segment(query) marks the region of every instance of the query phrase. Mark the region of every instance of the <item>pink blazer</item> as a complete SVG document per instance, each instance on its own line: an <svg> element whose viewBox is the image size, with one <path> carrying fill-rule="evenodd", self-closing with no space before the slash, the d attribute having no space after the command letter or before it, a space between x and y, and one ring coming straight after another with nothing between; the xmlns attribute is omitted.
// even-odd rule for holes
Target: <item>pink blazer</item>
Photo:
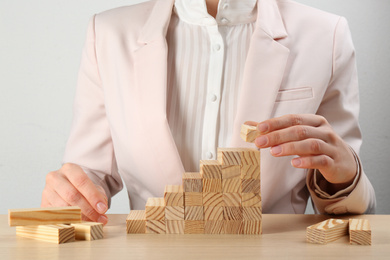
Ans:
<svg viewBox="0 0 390 260"><path fill-rule="evenodd" d="M144 208L147 198L163 195L164 186L168 184L180 184L184 169L168 125L166 113L167 79L167 45L165 37L173 7L174 0L159 0L111 10L95 15L89 24L85 48L83 54L74 106L74 119L63 162L70 162L80 165L95 183L102 185L110 198L123 188L123 181L128 191L131 208L136 209ZM243 84L234 125L234 135L230 147L253 147L240 139L240 125L247 120L259 121L291 113L309 113L323 115L332 125L335 130L358 154L362 141L358 123L359 101L354 51L346 19L287 0L259 0L256 27L251 42L245 68ZM346 190L341 196L331 199L320 199L314 190L313 172L293 168L290 163L291 158L273 158L267 150L262 150L261 167L263 213L304 213L310 193L317 210L323 213L355 213L372 212L375 207L375 195L372 187L362 169L355 185Z"/></svg>

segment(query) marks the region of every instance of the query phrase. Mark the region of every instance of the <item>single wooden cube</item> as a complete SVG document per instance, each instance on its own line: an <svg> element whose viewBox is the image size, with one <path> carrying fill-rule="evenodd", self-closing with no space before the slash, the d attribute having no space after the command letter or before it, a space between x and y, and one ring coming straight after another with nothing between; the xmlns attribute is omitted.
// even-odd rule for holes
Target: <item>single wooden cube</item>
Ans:
<svg viewBox="0 0 390 260"><path fill-rule="evenodd" d="M205 206L204 207L204 220L208 221L210 220L215 221L219 220L223 220L223 207Z"/></svg>
<svg viewBox="0 0 390 260"><path fill-rule="evenodd" d="M239 193L223 193L223 201L224 206L231 206L240 207L242 205L241 200L241 194Z"/></svg>
<svg viewBox="0 0 390 260"><path fill-rule="evenodd" d="M215 207L222 207L223 205L223 197L222 193L209 192L205 192L204 194L203 192L203 204L204 206Z"/></svg>
<svg viewBox="0 0 390 260"><path fill-rule="evenodd" d="M222 192L225 193L241 193L242 187L241 189L241 184L242 180L238 178L234 178L232 179L223 179L222 182Z"/></svg>
<svg viewBox="0 0 390 260"><path fill-rule="evenodd" d="M366 219L349 219L349 228L350 244L359 245L371 245L371 230L369 221Z"/></svg>
<svg viewBox="0 0 390 260"><path fill-rule="evenodd" d="M166 220L166 234L184 234L184 230L185 222L184 220L176 221L178 220Z"/></svg>
<svg viewBox="0 0 390 260"><path fill-rule="evenodd" d="M203 193L201 192L185 192L184 195L185 202L185 206L202 206L203 204Z"/></svg>
<svg viewBox="0 0 390 260"><path fill-rule="evenodd" d="M165 219L168 220L175 220L177 221L184 220L184 206L166 206L165 209Z"/></svg>
<svg viewBox="0 0 390 260"><path fill-rule="evenodd" d="M127 231L127 233L134 234L138 234L145 233L146 229L146 224L145 211L143 210L131 210L129 214L126 219Z"/></svg>
<svg viewBox="0 0 390 260"><path fill-rule="evenodd" d="M243 220L261 221L262 219L262 208L260 207L244 207L242 208L243 212Z"/></svg>
<svg viewBox="0 0 390 260"><path fill-rule="evenodd" d="M343 236L348 235L348 226L349 222L348 220L334 219L329 219L307 227L306 232L306 240L310 243L325 244L336 240Z"/></svg>
<svg viewBox="0 0 390 260"><path fill-rule="evenodd" d="M204 234L224 234L224 221L222 220L205 220L204 230Z"/></svg>
<svg viewBox="0 0 390 260"><path fill-rule="evenodd" d="M149 234L166 234L166 221L165 219L163 220L146 220L146 233Z"/></svg>
<svg viewBox="0 0 390 260"><path fill-rule="evenodd" d="M223 169L225 166L234 165L241 165L239 166L248 165L260 165L260 151L256 149L246 148L218 148L218 160L221 164Z"/></svg>
<svg viewBox="0 0 390 260"><path fill-rule="evenodd" d="M241 207L225 206L223 207L224 215L224 220L237 220L242 221L243 219L243 208Z"/></svg>
<svg viewBox="0 0 390 260"><path fill-rule="evenodd" d="M102 223L92 222L84 222L80 223L74 223L70 224L75 228L75 238L78 240L85 240L90 241L100 239L104 238L103 237L103 225Z"/></svg>
<svg viewBox="0 0 390 260"><path fill-rule="evenodd" d="M185 220L204 220L204 217L203 206L186 206L185 209Z"/></svg>
<svg viewBox="0 0 390 260"><path fill-rule="evenodd" d="M260 220L243 220L243 234L251 234L258 235L262 234L262 221Z"/></svg>
<svg viewBox="0 0 390 260"><path fill-rule="evenodd" d="M184 233L187 234L204 234L204 229L205 221L203 220L185 220Z"/></svg>
<svg viewBox="0 0 390 260"><path fill-rule="evenodd" d="M221 164L216 160L201 160L200 163L200 175L201 175L203 179L221 179Z"/></svg>
<svg viewBox="0 0 390 260"><path fill-rule="evenodd" d="M228 166L224 166L221 171L222 173L222 179L232 179L237 178L235 179L240 179L241 175L241 167L238 165L230 165Z"/></svg>
<svg viewBox="0 0 390 260"><path fill-rule="evenodd" d="M260 179L242 179L241 182L241 192L244 193L260 193Z"/></svg>
<svg viewBox="0 0 390 260"><path fill-rule="evenodd" d="M184 173L183 176L183 188L184 192L202 192L203 190L202 178L200 174L201 173Z"/></svg>
<svg viewBox="0 0 390 260"><path fill-rule="evenodd" d="M252 126L244 124L241 127L240 135L242 139L246 142L248 142L253 143L258 136L260 136L260 132L258 131L256 126Z"/></svg>
<svg viewBox="0 0 390 260"><path fill-rule="evenodd" d="M243 193L241 194L242 198L242 206L245 207L261 207L261 194L259 193Z"/></svg>
<svg viewBox="0 0 390 260"><path fill-rule="evenodd" d="M164 220L165 218L165 203L164 198L149 198L147 201L145 208L145 214L146 220Z"/></svg>
<svg viewBox="0 0 390 260"><path fill-rule="evenodd" d="M224 234L243 234L243 222L240 220L225 220L223 230L224 230Z"/></svg>
<svg viewBox="0 0 390 260"><path fill-rule="evenodd" d="M73 241L75 240L75 229L73 226L61 224L53 224L49 225L25 226L16 226L16 235L22 237L34 239L53 243L60 244Z"/></svg>
<svg viewBox="0 0 390 260"><path fill-rule="evenodd" d="M260 165L243 165L242 167L241 165L240 172L241 173L240 175L241 179L260 179Z"/></svg>
<svg viewBox="0 0 390 260"><path fill-rule="evenodd" d="M184 201L183 196L184 198L183 186L181 185L166 185L165 188L164 195L165 205L168 206L184 206Z"/></svg>
<svg viewBox="0 0 390 260"><path fill-rule="evenodd" d="M208 192L222 192L222 179L203 179L203 193Z"/></svg>

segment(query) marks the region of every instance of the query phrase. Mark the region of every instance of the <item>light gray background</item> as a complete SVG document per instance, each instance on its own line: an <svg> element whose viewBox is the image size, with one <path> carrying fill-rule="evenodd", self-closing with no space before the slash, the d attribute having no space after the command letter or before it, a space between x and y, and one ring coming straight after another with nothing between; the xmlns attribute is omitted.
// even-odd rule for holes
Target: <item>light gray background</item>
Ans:
<svg viewBox="0 0 390 260"><path fill-rule="evenodd" d="M22 208L39 207L46 174L50 171L59 168L71 122L73 101L79 64L88 20L95 13L118 6L140 2L143 0L117 0L113 1L93 0L44 0L36 1L20 0L10 1L0 0L0 121L0 214L6 214L9 208ZM364 167L376 190L378 206L377 213L390 214L390 183L388 175L390 163L389 119L390 103L389 72L390 64L389 46L390 40L390 20L387 14L390 9L390 0L297 0L303 3L344 16L348 19L356 47L361 93L361 113L360 120L364 136L364 143L361 154ZM127 193L123 191L114 197L109 213L129 213Z"/></svg>

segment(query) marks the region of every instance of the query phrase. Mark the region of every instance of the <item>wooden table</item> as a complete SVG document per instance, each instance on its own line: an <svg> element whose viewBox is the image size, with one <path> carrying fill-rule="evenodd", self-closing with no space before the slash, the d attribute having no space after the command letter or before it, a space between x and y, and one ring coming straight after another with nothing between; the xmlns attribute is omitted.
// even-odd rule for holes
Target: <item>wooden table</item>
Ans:
<svg viewBox="0 0 390 260"><path fill-rule="evenodd" d="M7 215L0 215L0 259L95 259L184 259L315 259L390 259L390 215L367 215L354 217L369 219L372 229L372 246L363 246L349 245L347 236L326 245L309 244L305 242L306 226L325 220L328 216L314 215L264 215L263 217L263 235L178 235L126 234L125 220L127 215L109 215L109 224L104 228L105 238L101 240L91 241L79 241L58 245L24 238L16 237L15 232L15 227L8 227Z"/></svg>

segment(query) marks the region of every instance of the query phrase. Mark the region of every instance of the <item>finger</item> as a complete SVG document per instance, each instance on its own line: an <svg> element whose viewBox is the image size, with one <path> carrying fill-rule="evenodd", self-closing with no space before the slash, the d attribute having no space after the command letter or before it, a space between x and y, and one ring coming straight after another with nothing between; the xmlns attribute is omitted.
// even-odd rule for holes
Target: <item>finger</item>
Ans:
<svg viewBox="0 0 390 260"><path fill-rule="evenodd" d="M310 114L291 114L275 118L269 119L258 124L257 129L263 134L297 125L305 125L317 127L328 123L325 118L321 116Z"/></svg>
<svg viewBox="0 0 390 260"><path fill-rule="evenodd" d="M291 163L293 167L297 168L312 169L317 169L321 171L325 171L331 168L333 164L333 159L325 155L317 155L315 156L310 156L300 157L292 159Z"/></svg>
<svg viewBox="0 0 390 260"><path fill-rule="evenodd" d="M57 192L51 188L46 186L42 194L42 200L41 207L51 207L55 206L56 207L64 207L71 206L71 205L61 198Z"/></svg>
<svg viewBox="0 0 390 260"><path fill-rule="evenodd" d="M333 158L333 150L331 146L323 141L319 139L305 139L307 140L286 143L272 147L270 151L273 156L277 157L295 155L300 156L321 155L323 154Z"/></svg>

